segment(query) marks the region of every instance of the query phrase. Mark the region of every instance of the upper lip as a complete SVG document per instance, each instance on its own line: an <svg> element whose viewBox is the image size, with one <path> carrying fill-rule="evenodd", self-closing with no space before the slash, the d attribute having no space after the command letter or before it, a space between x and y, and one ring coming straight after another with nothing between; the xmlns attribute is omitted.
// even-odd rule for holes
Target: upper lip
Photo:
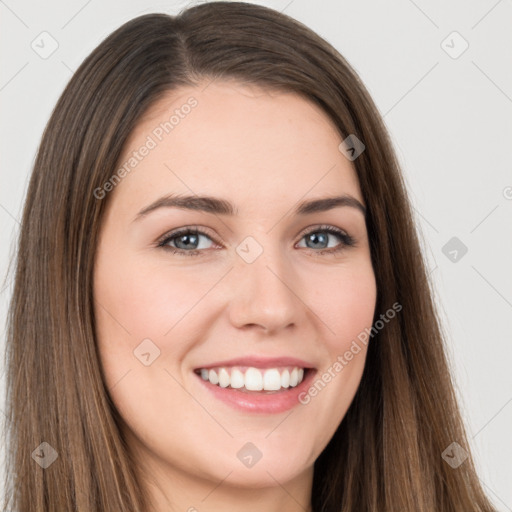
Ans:
<svg viewBox="0 0 512 512"><path fill-rule="evenodd" d="M292 366L302 368L315 368L312 364L304 360L292 357L276 357L250 356L246 356L228 360L224 360L199 366L195 369L209 369L217 367L244 366L258 368L273 368L285 366Z"/></svg>

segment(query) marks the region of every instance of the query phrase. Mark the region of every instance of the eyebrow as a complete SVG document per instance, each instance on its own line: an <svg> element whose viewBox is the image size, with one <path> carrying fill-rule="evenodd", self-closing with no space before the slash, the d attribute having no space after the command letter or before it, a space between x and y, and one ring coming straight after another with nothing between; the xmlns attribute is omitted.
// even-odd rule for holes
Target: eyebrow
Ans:
<svg viewBox="0 0 512 512"><path fill-rule="evenodd" d="M211 196L185 195L167 195L158 199L138 212L134 220L138 220L146 216L150 213L161 208L174 208L199 211L221 215L234 216L239 214L238 209L231 203L224 199ZM351 195L345 194L340 196L328 197L304 201L298 204L293 213L299 216L328 211L340 207L351 207L356 209L366 216L366 209L361 202Z"/></svg>

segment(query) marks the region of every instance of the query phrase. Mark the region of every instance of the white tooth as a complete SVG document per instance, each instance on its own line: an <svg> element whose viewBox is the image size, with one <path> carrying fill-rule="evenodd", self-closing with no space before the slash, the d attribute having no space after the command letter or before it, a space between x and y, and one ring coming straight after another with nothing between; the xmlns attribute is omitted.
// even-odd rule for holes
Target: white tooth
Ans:
<svg viewBox="0 0 512 512"><path fill-rule="evenodd" d="M297 368L294 368L291 373L290 376L290 387L294 387L297 385L298 381L298 372ZM210 379L211 381L211 376Z"/></svg>
<svg viewBox="0 0 512 512"><path fill-rule="evenodd" d="M227 372L225 368L221 368L219 372L219 383L220 387L224 388L230 385L230 377L228 372Z"/></svg>
<svg viewBox="0 0 512 512"><path fill-rule="evenodd" d="M201 376L204 380L208 380L209 376L209 373L207 369L201 369Z"/></svg>
<svg viewBox="0 0 512 512"><path fill-rule="evenodd" d="M288 388L290 385L290 373L288 369L286 369L282 372L281 377L281 387L286 388Z"/></svg>
<svg viewBox="0 0 512 512"><path fill-rule="evenodd" d="M213 384L218 384L219 381L217 373L216 374L215 370L210 369L209 372L209 381Z"/></svg>
<svg viewBox="0 0 512 512"><path fill-rule="evenodd" d="M302 368L301 367L298 371L298 383L301 383L304 377L304 369Z"/></svg>
<svg viewBox="0 0 512 512"><path fill-rule="evenodd" d="M244 377L243 373L239 370L237 369L233 369L231 375L231 380L230 378L231 384L230 383L231 388L233 388L238 389L243 387L244 385Z"/></svg>
<svg viewBox="0 0 512 512"><path fill-rule="evenodd" d="M263 389L263 378L261 373L258 369L250 367L247 370L245 374L245 386L247 390L255 391L259 391Z"/></svg>
<svg viewBox="0 0 512 512"><path fill-rule="evenodd" d="M281 387L281 377L277 369L270 369L265 371L263 383L263 390L279 390Z"/></svg>

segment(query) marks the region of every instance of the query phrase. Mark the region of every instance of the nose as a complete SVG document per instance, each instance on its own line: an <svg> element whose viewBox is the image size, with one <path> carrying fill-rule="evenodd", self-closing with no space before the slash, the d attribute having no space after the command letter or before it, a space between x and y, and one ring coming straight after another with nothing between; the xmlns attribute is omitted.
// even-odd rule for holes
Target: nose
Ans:
<svg viewBox="0 0 512 512"><path fill-rule="evenodd" d="M264 248L263 253L253 262L249 263L237 255L234 270L231 274L231 291L229 313L231 323L238 328L244 328L256 326L270 334L298 325L299 319L304 317L306 306L300 297L299 280L286 260L284 254L277 248Z"/></svg>

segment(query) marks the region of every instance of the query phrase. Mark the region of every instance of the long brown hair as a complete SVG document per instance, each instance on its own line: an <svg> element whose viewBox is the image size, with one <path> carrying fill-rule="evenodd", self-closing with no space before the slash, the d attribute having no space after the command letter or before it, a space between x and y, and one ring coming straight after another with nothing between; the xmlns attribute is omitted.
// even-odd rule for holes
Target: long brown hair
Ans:
<svg viewBox="0 0 512 512"><path fill-rule="evenodd" d="M369 341L365 370L357 394L333 438L315 463L312 501L314 512L461 512L495 510L483 492L471 458L446 359L442 333L405 186L382 118L357 74L333 47L298 21L268 8L240 2L214 2L191 7L178 15L148 14L131 20L112 33L85 59L63 92L44 131L30 181L23 214L14 288L8 319L7 353L8 459L4 511L146 512L150 501L136 473L133 459L119 428L121 420L105 386L96 345L92 275L99 230L108 197L99 200L94 192L115 174L124 145L143 114L168 91L213 80L231 80L299 94L319 105L336 124L342 138L354 133L367 148L354 162L367 210L366 222L377 285L376 319L397 301L404 309ZM441 455L454 441L468 452L468 458L455 469ZM42 455L59 458L45 469L35 462Z"/></svg>

